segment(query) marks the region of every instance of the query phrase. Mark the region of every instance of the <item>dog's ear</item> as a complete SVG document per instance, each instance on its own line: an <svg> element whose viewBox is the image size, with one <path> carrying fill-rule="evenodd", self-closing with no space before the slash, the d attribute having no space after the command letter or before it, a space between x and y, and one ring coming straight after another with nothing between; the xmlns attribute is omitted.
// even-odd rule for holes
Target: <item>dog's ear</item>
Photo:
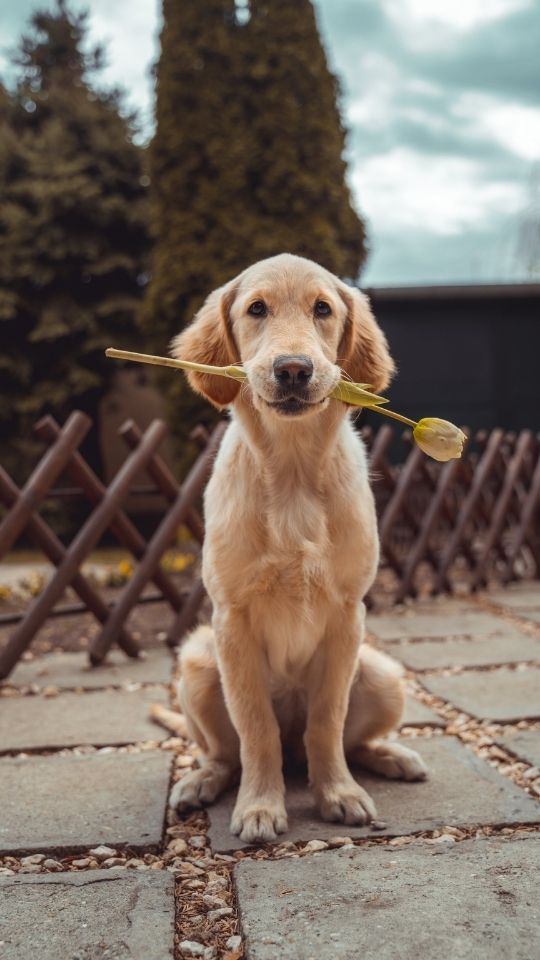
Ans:
<svg viewBox="0 0 540 960"><path fill-rule="evenodd" d="M238 353L231 328L230 311L236 292L237 286L236 282L232 282L211 293L188 327L173 339L171 346L171 354L176 358L216 366L225 366L239 362ZM240 388L239 382L224 377L190 371L187 376L193 390L201 394L218 408L223 408L233 402Z"/></svg>
<svg viewBox="0 0 540 960"><path fill-rule="evenodd" d="M367 296L359 290L340 282L338 290L348 310L344 330L338 350L338 363L353 382L369 384L375 393L383 391L388 385L395 371L395 365L390 355L386 337L375 320Z"/></svg>

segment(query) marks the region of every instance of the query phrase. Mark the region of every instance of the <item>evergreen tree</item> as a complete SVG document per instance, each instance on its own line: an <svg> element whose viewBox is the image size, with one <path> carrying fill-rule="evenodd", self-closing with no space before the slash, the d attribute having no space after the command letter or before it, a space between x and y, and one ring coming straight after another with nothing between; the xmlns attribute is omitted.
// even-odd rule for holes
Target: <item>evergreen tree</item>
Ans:
<svg viewBox="0 0 540 960"><path fill-rule="evenodd" d="M74 15L60 0L54 12L36 12L31 20L32 32L22 40L16 61L19 71L15 90L0 100L1 145L0 152L0 324L3 362L9 366L8 377L2 377L0 408L3 412L2 440L12 440L12 454L18 454L28 441L30 423L47 410L62 419L76 406L95 417L97 403L115 369L102 353L111 342L134 343L135 315L140 297L147 246L146 217L147 180L143 170L142 151L133 143L134 119L121 117L118 92L100 93L89 84L89 75L103 64L100 49L85 52L86 14Z"/></svg>
<svg viewBox="0 0 540 960"><path fill-rule="evenodd" d="M0 84L0 344L0 438L2 458L2 465L13 471L19 450L7 448L6 441L14 437L17 426L17 412L29 383L31 370L29 361L25 355L23 337L19 336L16 319L21 303L12 275L15 256L6 231L22 218L23 212L13 194L13 186L21 172L22 160L17 137L11 123L12 105L11 99L5 87Z"/></svg>
<svg viewBox="0 0 540 960"><path fill-rule="evenodd" d="M143 313L152 337L170 338L194 311L204 294L217 284L224 281L243 264L245 231L239 222L239 215L245 216L245 132L239 95L240 77L238 70L239 37L235 22L235 0L207 0L202 4L196 0L163 0L164 25L161 36L161 55L157 69L156 134L149 150L153 200L152 211L154 242L152 257L152 279Z"/></svg>
<svg viewBox="0 0 540 960"><path fill-rule="evenodd" d="M257 259L286 251L310 257L342 276L356 278L365 256L365 228L351 205L344 158L345 137L338 110L339 88L327 65L310 0L251 0L248 19L233 0L163 0L164 23L157 75L156 134L150 150L153 199L152 226L155 240L150 287L142 310L151 350L161 353L170 337L189 321L207 293ZM208 406L188 393L181 379L169 375L156 374L170 398L179 435L184 438L192 419L212 419Z"/></svg>
<svg viewBox="0 0 540 960"><path fill-rule="evenodd" d="M340 90L337 79L330 73L318 32L311 0L250 0L251 17L245 28L245 62L248 78L244 86L246 106L245 112L249 134L247 181L252 196L251 207L261 228L257 239L256 256L267 256L284 250L311 258L343 278L356 279L365 257L365 234L362 222L353 208L346 181L345 136L339 113Z"/></svg>
<svg viewBox="0 0 540 960"><path fill-rule="evenodd" d="M152 183L151 230L153 235L152 280L142 309L142 322L147 334L147 348L156 354L165 352L169 340L194 313L207 292L224 282L246 263L245 234L238 219L245 214L245 168L242 105L238 97L238 41L234 0L181 0L163 0L164 25L161 36L161 56L157 67L156 134L150 148L150 167ZM178 464L182 472L197 450L186 442L190 430L198 421L211 425L217 418L207 403L192 393L183 377L155 369L150 374L168 401L170 423L177 441L176 450Z"/></svg>
<svg viewBox="0 0 540 960"><path fill-rule="evenodd" d="M337 106L339 88L327 65L310 0L251 0L249 20L240 24L234 0L182 0L163 0L164 23L157 75L156 134L150 150L153 197L152 215L155 240L151 282L144 311L152 336L171 337L191 316L204 294L255 260L285 250L314 258L341 276L356 277L365 257L365 237L362 223L352 206L345 180L345 137Z"/></svg>

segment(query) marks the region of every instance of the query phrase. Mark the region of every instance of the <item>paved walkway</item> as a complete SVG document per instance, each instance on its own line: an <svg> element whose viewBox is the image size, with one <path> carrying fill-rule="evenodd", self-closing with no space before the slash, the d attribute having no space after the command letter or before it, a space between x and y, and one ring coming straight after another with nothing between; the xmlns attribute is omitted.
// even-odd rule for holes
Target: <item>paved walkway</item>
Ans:
<svg viewBox="0 0 540 960"><path fill-rule="evenodd" d="M439 600L368 618L372 641L401 660L407 671L409 694L401 737L421 752L431 769L427 783L389 782L358 770L358 777L375 798L379 820L372 828L341 827L320 822L303 779L288 781L289 830L276 845L249 849L229 833L228 820L234 796L226 796L206 814L199 813L167 826L167 799L172 781L198 762L195 746L168 734L147 718L150 703L168 703L173 662L166 651L154 649L139 663L114 654L110 665L89 671L83 654L55 654L22 663L0 691L0 959L5 960L165 960L169 957L238 960L357 960L440 960L540 960L538 877L540 853L540 583L517 586L473 600Z"/></svg>

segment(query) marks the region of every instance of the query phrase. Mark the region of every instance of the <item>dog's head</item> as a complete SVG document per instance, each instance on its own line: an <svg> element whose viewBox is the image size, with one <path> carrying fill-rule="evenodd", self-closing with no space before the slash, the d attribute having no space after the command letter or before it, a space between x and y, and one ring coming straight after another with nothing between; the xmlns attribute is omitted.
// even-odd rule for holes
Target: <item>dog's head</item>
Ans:
<svg viewBox="0 0 540 960"><path fill-rule="evenodd" d="M173 340L172 351L177 358L218 366L242 364L247 375L247 383L256 409L288 417L312 414L325 408L330 393L342 376L356 382L369 383L376 393L386 388L394 369L385 338L373 317L367 297L357 289L350 287L317 264L304 258L284 254L257 263L209 296L189 327ZM237 382L217 376L189 373L191 386L218 407L225 407L234 401L241 386Z"/></svg>

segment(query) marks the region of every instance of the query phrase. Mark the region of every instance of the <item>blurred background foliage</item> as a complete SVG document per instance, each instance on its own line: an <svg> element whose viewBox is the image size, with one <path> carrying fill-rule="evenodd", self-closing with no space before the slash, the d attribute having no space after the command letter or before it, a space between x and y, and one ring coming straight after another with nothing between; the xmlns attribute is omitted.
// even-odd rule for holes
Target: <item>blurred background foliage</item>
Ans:
<svg viewBox="0 0 540 960"><path fill-rule="evenodd" d="M95 417L98 402L111 372L102 352L111 340L135 342L138 338L136 318L148 250L148 176L144 172L145 152L133 144L134 119L121 116L119 93L99 90L94 81L103 59L99 49L84 53L85 17L72 14L61 2L54 14L37 12L16 53L17 81L14 90L0 93L0 324L2 343L0 354L0 422L3 464L20 479L33 450L30 426L42 413L51 412L62 420L75 406Z"/></svg>
<svg viewBox="0 0 540 960"><path fill-rule="evenodd" d="M102 90L98 74L105 58L101 49L87 49L87 16L75 12L62 0L52 12L36 10L15 54L16 82L8 89L0 85L0 451L1 463L20 481L35 454L30 425L46 411L62 420L77 406L96 420L99 402L116 372L102 352L109 345L166 353L170 338L190 320L207 294L255 260L284 250L314 258L344 278L356 279L366 256L365 232L346 185L345 134L341 121L339 84L328 68L310 0L251 0L250 4L231 0L164 0L160 58L157 66L156 131L151 144L137 144L136 117L126 115L119 90ZM152 373L165 396L180 469L193 454L186 437L196 421L212 423L213 412L171 373ZM97 430L92 432L94 447L83 451L99 469Z"/></svg>

